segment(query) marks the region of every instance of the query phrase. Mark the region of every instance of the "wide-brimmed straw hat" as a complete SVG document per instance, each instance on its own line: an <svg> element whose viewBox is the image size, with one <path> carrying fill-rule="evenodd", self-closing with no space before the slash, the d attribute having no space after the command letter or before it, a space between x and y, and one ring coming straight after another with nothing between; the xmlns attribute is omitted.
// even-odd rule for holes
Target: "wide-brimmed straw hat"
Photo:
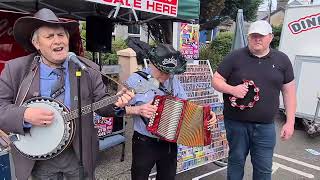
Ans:
<svg viewBox="0 0 320 180"><path fill-rule="evenodd" d="M34 16L27 16L19 18L15 23L13 29L13 34L16 41L24 48L28 51L31 52L35 52L36 50L31 41L32 36L34 32L38 29L43 26L60 26L64 27L68 31L70 35L75 32L79 28L79 24L77 21L71 20L63 20L58 18L50 9L44 8L34 14Z"/></svg>
<svg viewBox="0 0 320 180"><path fill-rule="evenodd" d="M186 59L182 56L180 52L175 50L172 45L166 44L159 44L158 46L154 48L148 53L148 57L151 62L156 68L162 72L170 74L180 74L186 71Z"/></svg>

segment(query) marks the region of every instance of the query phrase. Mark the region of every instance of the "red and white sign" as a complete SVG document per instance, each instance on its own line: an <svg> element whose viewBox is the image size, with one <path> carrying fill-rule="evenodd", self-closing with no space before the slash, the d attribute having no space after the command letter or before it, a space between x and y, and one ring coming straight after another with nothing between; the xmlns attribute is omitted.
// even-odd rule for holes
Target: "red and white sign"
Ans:
<svg viewBox="0 0 320 180"><path fill-rule="evenodd" d="M89 1L107 5L116 6L121 5L121 8L132 8L136 10L149 12L152 13L161 14L175 17L177 16L178 8L178 0L87 0L85 1Z"/></svg>

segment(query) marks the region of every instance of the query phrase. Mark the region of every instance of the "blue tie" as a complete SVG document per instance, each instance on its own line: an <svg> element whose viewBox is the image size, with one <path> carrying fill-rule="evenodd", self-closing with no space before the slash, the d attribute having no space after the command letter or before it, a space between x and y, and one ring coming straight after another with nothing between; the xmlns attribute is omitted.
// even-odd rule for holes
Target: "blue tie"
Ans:
<svg viewBox="0 0 320 180"><path fill-rule="evenodd" d="M52 72L56 74L58 78L51 88L51 98L57 99L58 100L63 103L64 103L65 88L64 71L65 68L63 67L59 67L55 69Z"/></svg>

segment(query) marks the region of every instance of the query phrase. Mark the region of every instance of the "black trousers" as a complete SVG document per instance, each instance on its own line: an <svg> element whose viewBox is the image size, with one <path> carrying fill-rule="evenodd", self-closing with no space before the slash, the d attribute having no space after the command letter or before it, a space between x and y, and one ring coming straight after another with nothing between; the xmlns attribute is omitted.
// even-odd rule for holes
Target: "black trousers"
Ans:
<svg viewBox="0 0 320 180"><path fill-rule="evenodd" d="M154 165L156 164L157 175L156 176L156 180L173 180L175 179L177 163L177 144L168 142L145 136L135 131L132 140L132 161L131 174L132 180L148 180L149 175Z"/></svg>

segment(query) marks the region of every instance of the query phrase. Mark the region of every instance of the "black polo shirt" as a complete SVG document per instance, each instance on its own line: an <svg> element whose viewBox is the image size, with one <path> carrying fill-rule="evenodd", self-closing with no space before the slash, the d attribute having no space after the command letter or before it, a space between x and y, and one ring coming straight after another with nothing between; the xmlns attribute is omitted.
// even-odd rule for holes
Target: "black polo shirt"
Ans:
<svg viewBox="0 0 320 180"><path fill-rule="evenodd" d="M246 108L242 111L237 107L232 107L229 98L231 95L223 93L224 103L224 113L225 119L243 121L267 123L272 123L275 115L279 107L279 97L282 86L287 83L291 82L294 78L293 69L290 61L287 55L277 50L271 49L268 55L260 58L252 54L247 47L245 47L234 51L227 55L219 66L217 72L224 77L229 85L235 86L243 83L243 80L253 80L255 84L260 90L259 94L260 98L252 108ZM244 99L237 100L238 104L248 104L252 99L255 94L251 85L249 91Z"/></svg>

